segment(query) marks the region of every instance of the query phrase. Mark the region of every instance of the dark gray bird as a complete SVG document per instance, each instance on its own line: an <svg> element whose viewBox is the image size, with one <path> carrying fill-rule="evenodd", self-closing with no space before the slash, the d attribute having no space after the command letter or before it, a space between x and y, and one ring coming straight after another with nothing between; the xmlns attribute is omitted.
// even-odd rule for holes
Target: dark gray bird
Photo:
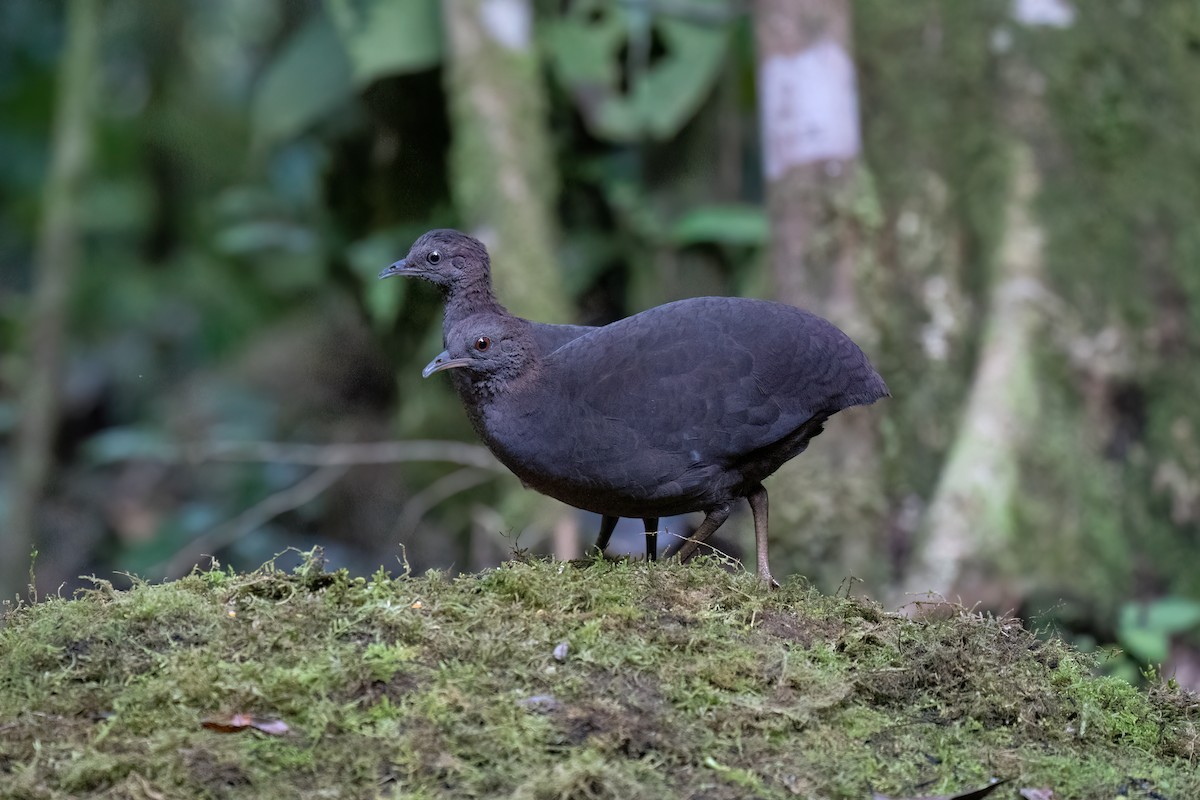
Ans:
<svg viewBox="0 0 1200 800"><path fill-rule="evenodd" d="M475 239L454 229L436 229L423 234L412 246L406 257L390 265L379 273L380 279L398 275L422 279L439 287L445 302L443 330L444 344L449 346L446 337L453 326L474 313L493 313L511 316L496 298L491 284L489 255L484 245ZM590 326L538 323L513 316L512 318L527 327L539 354L548 354L564 344L596 329ZM646 516L643 520L646 539L647 559L654 560L657 556L658 519ZM602 552L607 547L619 517L603 515L595 548ZM465 381L456 377L452 384L465 402Z"/></svg>
<svg viewBox="0 0 1200 800"><path fill-rule="evenodd" d="M450 327L446 350L426 366L423 375L454 369L467 376L462 399L474 427L491 451L529 487L569 504L610 517L650 518L701 510L707 517L678 553L685 560L726 520L736 499L747 498L754 518L758 576L771 584L767 544L767 493L760 482L805 449L830 416L850 406L869 404L888 395L887 387L857 345L829 322L794 307L753 299L706 297L665 304L587 333L545 355L526 322L497 313L473 314Z"/></svg>

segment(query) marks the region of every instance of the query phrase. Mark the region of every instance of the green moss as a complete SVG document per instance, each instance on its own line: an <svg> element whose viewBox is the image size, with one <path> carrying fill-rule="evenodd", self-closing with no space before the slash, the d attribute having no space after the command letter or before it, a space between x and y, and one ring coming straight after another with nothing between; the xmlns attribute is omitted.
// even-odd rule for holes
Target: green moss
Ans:
<svg viewBox="0 0 1200 800"><path fill-rule="evenodd" d="M253 574L199 573L173 583L115 591L104 583L72 600L53 599L8 613L0 644L0 795L51 798L103 792L111 796L282 797L323 792L418 797L616 798L621 797L863 797L872 789L896 795L953 791L1005 776L1072 796L1115 795L1130 774L1175 797L1200 790L1193 763L1200 706L1194 698L1159 686L1149 695L1115 679L1095 678L1093 662L1057 641L1039 641L1011 621L968 615L951 608L918 623L853 599L823 596L796 582L768 594L747 574L729 574L711 560L689 565L592 562L581 566L556 562L511 563L477 576L353 579L343 572L323 573L312 560L292 575L265 568ZM237 713L282 719L291 729L286 736L208 731L200 722Z"/></svg>

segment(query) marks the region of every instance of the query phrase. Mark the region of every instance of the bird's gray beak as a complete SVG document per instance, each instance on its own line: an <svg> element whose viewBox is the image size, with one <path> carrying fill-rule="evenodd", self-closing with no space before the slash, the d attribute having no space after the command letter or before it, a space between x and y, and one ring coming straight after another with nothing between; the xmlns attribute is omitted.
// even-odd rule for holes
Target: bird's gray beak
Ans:
<svg viewBox="0 0 1200 800"><path fill-rule="evenodd" d="M414 276L418 274L417 270L409 266L406 259L400 259L387 267L379 273L378 278L383 279L397 275Z"/></svg>
<svg viewBox="0 0 1200 800"><path fill-rule="evenodd" d="M454 359L450 358L448 351L443 351L426 366L421 373L424 379L435 373L445 370L464 367L470 365L470 359L466 358L462 358Z"/></svg>

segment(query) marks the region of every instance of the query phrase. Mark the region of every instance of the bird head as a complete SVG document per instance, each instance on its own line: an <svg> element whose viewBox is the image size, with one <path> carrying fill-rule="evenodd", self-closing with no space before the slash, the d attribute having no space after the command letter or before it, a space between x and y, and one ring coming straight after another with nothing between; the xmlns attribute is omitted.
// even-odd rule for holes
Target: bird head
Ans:
<svg viewBox="0 0 1200 800"><path fill-rule="evenodd" d="M379 278L383 279L397 275L415 277L431 282L446 292L489 277L490 263L486 247L478 240L454 229L436 229L425 233L413 244L405 258L395 262L380 272Z"/></svg>
<svg viewBox="0 0 1200 800"><path fill-rule="evenodd" d="M423 370L422 375L427 378L435 373L452 369L463 370L477 389L490 392L535 372L539 365L536 346L525 320L498 314L476 314L454 325L446 337L447 348L430 362Z"/></svg>

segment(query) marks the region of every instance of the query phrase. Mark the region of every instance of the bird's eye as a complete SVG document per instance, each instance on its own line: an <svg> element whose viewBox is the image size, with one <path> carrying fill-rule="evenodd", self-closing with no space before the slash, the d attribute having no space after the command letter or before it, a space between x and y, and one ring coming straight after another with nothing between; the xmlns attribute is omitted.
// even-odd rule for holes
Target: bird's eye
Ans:
<svg viewBox="0 0 1200 800"><path fill-rule="evenodd" d="M440 252L436 250L430 252L427 256L427 260L431 265L435 265L439 263L441 259Z"/></svg>
<svg viewBox="0 0 1200 800"><path fill-rule="evenodd" d="M487 351L491 345L491 339L485 336L486 337L479 337L474 344L474 347L477 351L482 352Z"/></svg>

